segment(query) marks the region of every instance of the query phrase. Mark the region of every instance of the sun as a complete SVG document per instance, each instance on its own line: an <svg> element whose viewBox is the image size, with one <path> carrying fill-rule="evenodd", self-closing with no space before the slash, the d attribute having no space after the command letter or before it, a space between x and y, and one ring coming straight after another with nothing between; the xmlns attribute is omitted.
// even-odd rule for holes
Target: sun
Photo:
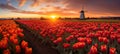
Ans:
<svg viewBox="0 0 120 54"><path fill-rule="evenodd" d="M54 19L57 17L54 15L52 15L51 18Z"/></svg>

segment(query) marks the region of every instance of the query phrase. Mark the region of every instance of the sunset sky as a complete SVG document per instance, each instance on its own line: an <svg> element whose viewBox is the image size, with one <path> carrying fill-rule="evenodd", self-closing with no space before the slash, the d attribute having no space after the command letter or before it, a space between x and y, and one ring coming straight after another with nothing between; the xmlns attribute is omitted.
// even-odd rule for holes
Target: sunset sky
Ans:
<svg viewBox="0 0 120 54"><path fill-rule="evenodd" d="M58 17L79 17L80 13L79 13L83 6L84 6L85 13L86 17L101 17L116 16L120 16L120 0L0 0L0 18L18 17L25 18L33 18L48 17L52 15L54 15Z"/></svg>

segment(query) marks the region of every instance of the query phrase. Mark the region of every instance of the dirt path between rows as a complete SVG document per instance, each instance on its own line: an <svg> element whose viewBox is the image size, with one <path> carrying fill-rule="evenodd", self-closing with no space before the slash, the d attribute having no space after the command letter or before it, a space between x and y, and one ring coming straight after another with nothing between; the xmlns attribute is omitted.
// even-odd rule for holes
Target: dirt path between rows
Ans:
<svg viewBox="0 0 120 54"><path fill-rule="evenodd" d="M33 54L59 54L57 50L52 48L50 45L51 44L43 45L42 45L40 40L36 37L39 37L35 35L30 32L27 28L28 27L26 27L22 24L18 22L15 23L19 24L20 28L22 28L24 31L23 32L25 36L24 38L28 43L29 41L30 48L31 46L33 50Z"/></svg>

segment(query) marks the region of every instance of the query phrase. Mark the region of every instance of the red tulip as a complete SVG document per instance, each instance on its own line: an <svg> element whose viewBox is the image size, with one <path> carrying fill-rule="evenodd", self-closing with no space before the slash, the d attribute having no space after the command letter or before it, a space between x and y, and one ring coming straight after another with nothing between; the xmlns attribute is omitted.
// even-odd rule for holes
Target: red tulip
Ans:
<svg viewBox="0 0 120 54"><path fill-rule="evenodd" d="M0 42L1 48L7 48L8 43L7 40L1 40L1 44Z"/></svg>
<svg viewBox="0 0 120 54"><path fill-rule="evenodd" d="M119 32L120 34L120 28L116 30L118 31L116 32Z"/></svg>
<svg viewBox="0 0 120 54"><path fill-rule="evenodd" d="M96 47L98 47L98 44L96 43L93 45Z"/></svg>
<svg viewBox="0 0 120 54"><path fill-rule="evenodd" d="M103 39L103 41L106 45L109 41L105 36Z"/></svg>
<svg viewBox="0 0 120 54"><path fill-rule="evenodd" d="M54 44L58 44L57 40L54 40L53 42Z"/></svg>
<svg viewBox="0 0 120 54"><path fill-rule="evenodd" d="M10 36L10 41L13 42L15 38L15 36Z"/></svg>
<svg viewBox="0 0 120 54"><path fill-rule="evenodd" d="M9 37L11 35L8 33L4 34L3 33L3 37Z"/></svg>
<svg viewBox="0 0 120 54"><path fill-rule="evenodd" d="M2 35L6 35L8 33L4 31L3 30Z"/></svg>
<svg viewBox="0 0 120 54"><path fill-rule="evenodd" d="M98 53L97 48L98 47L93 46L90 48L90 52L88 53L93 54L97 54Z"/></svg>
<svg viewBox="0 0 120 54"><path fill-rule="evenodd" d="M109 31L105 30L102 35L104 37L108 37L110 33Z"/></svg>
<svg viewBox="0 0 120 54"><path fill-rule="evenodd" d="M116 38L120 38L120 35L118 34L116 34Z"/></svg>
<svg viewBox="0 0 120 54"><path fill-rule="evenodd" d="M63 43L63 47L66 48L70 47L70 44L68 43Z"/></svg>
<svg viewBox="0 0 120 54"><path fill-rule="evenodd" d="M7 49L3 51L3 54L11 54L10 50L8 49Z"/></svg>
<svg viewBox="0 0 120 54"><path fill-rule="evenodd" d="M56 44L57 44L61 42L62 42L62 37L58 37L57 39L52 42Z"/></svg>
<svg viewBox="0 0 120 54"><path fill-rule="evenodd" d="M2 48L2 42L0 40L0 48Z"/></svg>
<svg viewBox="0 0 120 54"><path fill-rule="evenodd" d="M103 38L102 37L98 37L99 42L102 42L103 40Z"/></svg>
<svg viewBox="0 0 120 54"><path fill-rule="evenodd" d="M17 28L17 32L19 33L24 31L23 30L19 28Z"/></svg>
<svg viewBox="0 0 120 54"><path fill-rule="evenodd" d="M28 48L28 42L27 42L23 40L21 43L21 46L24 50L27 46Z"/></svg>
<svg viewBox="0 0 120 54"><path fill-rule="evenodd" d="M32 54L32 48L30 48L26 47L25 50L25 54Z"/></svg>
<svg viewBox="0 0 120 54"><path fill-rule="evenodd" d="M85 36L87 37L94 37L96 35L94 33L90 33Z"/></svg>
<svg viewBox="0 0 120 54"><path fill-rule="evenodd" d="M74 37L75 36L71 35L67 37L66 40L69 41L73 39Z"/></svg>
<svg viewBox="0 0 120 54"><path fill-rule="evenodd" d="M6 40L8 43L8 37L3 37L3 40Z"/></svg>
<svg viewBox="0 0 120 54"><path fill-rule="evenodd" d="M46 34L42 33L44 34L41 34L43 38L46 38L47 37Z"/></svg>
<svg viewBox="0 0 120 54"><path fill-rule="evenodd" d="M12 34L14 33L14 29L12 29L8 30L9 33Z"/></svg>
<svg viewBox="0 0 120 54"><path fill-rule="evenodd" d="M56 41L61 42L62 41L62 37L60 37L56 39L58 40Z"/></svg>
<svg viewBox="0 0 120 54"><path fill-rule="evenodd" d="M96 32L95 37L100 37L101 35L97 33Z"/></svg>
<svg viewBox="0 0 120 54"><path fill-rule="evenodd" d="M76 39L80 42L85 42L86 40L86 38L85 38L80 37Z"/></svg>
<svg viewBox="0 0 120 54"><path fill-rule="evenodd" d="M24 37L24 34L23 33L19 33L17 34L21 37Z"/></svg>
<svg viewBox="0 0 120 54"><path fill-rule="evenodd" d="M21 49L19 45L16 45L16 53L20 53L21 51Z"/></svg>
<svg viewBox="0 0 120 54"><path fill-rule="evenodd" d="M57 34L56 37L61 37L63 35Z"/></svg>
<svg viewBox="0 0 120 54"><path fill-rule="evenodd" d="M75 36L76 38L80 36L80 34L76 34Z"/></svg>
<svg viewBox="0 0 120 54"><path fill-rule="evenodd" d="M105 45L101 45L101 50L102 52L106 52L107 50L107 46Z"/></svg>
<svg viewBox="0 0 120 54"><path fill-rule="evenodd" d="M116 48L110 48L109 50L109 54L116 54L115 51L116 53Z"/></svg>
<svg viewBox="0 0 120 54"><path fill-rule="evenodd" d="M120 38L118 38L117 41L120 45Z"/></svg>
<svg viewBox="0 0 120 54"><path fill-rule="evenodd" d="M13 42L13 43L17 45L18 43L18 39L14 39Z"/></svg>
<svg viewBox="0 0 120 54"><path fill-rule="evenodd" d="M90 38L86 38L86 40L87 44L91 44L92 43L92 39Z"/></svg>
<svg viewBox="0 0 120 54"><path fill-rule="evenodd" d="M78 42L76 43L72 46L74 49L84 48L85 46L85 42Z"/></svg>
<svg viewBox="0 0 120 54"><path fill-rule="evenodd" d="M111 35L110 38L112 40L113 40L117 37L115 35Z"/></svg>
<svg viewBox="0 0 120 54"><path fill-rule="evenodd" d="M17 35L19 35L14 33L13 32L12 37L17 38Z"/></svg>

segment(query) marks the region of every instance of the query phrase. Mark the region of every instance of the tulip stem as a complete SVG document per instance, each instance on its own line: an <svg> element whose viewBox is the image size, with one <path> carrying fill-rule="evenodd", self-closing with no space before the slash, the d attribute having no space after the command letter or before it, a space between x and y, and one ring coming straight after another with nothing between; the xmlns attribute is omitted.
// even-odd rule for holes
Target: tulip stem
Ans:
<svg viewBox="0 0 120 54"><path fill-rule="evenodd" d="M78 54L84 54L84 49L79 49L78 52Z"/></svg>

